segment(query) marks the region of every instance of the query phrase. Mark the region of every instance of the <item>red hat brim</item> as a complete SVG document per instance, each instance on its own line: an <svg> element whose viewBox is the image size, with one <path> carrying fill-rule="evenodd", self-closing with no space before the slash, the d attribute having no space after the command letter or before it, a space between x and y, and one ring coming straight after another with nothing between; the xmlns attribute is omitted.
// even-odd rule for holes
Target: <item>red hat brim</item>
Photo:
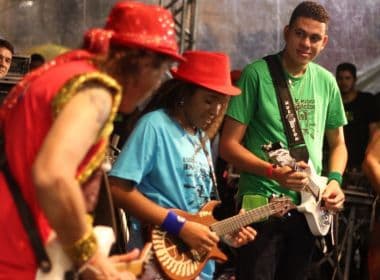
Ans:
<svg viewBox="0 0 380 280"><path fill-rule="evenodd" d="M112 37L111 40L111 44L122 46L137 47L149 50L166 55L167 55L177 61L181 62L186 60L182 55L176 52L175 52L171 49L166 49L161 46L156 46L148 44L145 42L141 42L127 38L117 37Z"/></svg>
<svg viewBox="0 0 380 280"><path fill-rule="evenodd" d="M231 86L227 85L222 86L218 85L215 85L208 83L201 82L191 78L182 76L180 73L178 73L176 69L171 69L170 71L174 78L175 78L188 82L198 85L203 87L217 92L221 94L231 96L235 96L241 94L241 90L239 88L232 85Z"/></svg>

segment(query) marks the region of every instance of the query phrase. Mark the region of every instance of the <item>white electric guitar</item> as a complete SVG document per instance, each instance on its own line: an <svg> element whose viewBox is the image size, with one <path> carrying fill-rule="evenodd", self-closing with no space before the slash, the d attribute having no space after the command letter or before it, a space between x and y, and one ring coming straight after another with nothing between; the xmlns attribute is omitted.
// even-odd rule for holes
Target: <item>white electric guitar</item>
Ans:
<svg viewBox="0 0 380 280"><path fill-rule="evenodd" d="M297 206L297 211L304 213L305 216L310 229L313 235L318 236L324 236L328 233L332 223L333 217L332 213L322 206L322 194L326 188L327 184L327 178L319 175L316 173L311 161L308 162L309 168L303 171L308 174L309 183L301 193L301 204ZM290 153L280 142L263 145L263 149L268 155L270 161L279 166L288 166L296 171L301 171L300 167L297 165L296 161L290 154Z"/></svg>
<svg viewBox="0 0 380 280"><path fill-rule="evenodd" d="M49 238L45 248L52 264L52 269L48 272L44 272L39 269L36 275L36 280L57 280L70 279L73 277L67 277L67 273L73 271L73 265L71 261L64 251L54 232L53 232ZM115 268L119 271L128 271L132 273L136 276L140 276L143 272L144 266L152 256L152 243L147 243L142 250L138 259L133 260L127 263L119 263L115 264ZM94 226L94 233L98 242L99 249L104 255L108 255L111 247L115 240L115 236L112 228L105 226Z"/></svg>

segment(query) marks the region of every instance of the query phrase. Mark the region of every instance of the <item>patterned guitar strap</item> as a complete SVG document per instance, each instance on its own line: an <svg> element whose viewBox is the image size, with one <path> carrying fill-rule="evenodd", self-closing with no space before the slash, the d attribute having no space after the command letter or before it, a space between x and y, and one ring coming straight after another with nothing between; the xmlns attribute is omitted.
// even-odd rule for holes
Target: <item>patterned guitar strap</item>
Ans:
<svg viewBox="0 0 380 280"><path fill-rule="evenodd" d="M284 128L288 143L289 150L292 157L296 159L296 161L303 161L308 164L309 155L295 109L292 97L291 96L284 70L279 59L278 55L270 55L263 58L267 63L276 93L280 113ZM335 214L332 223L330 233L332 246L334 246L335 240L334 219L337 219ZM320 238L322 250L326 254L327 246L324 237Z"/></svg>

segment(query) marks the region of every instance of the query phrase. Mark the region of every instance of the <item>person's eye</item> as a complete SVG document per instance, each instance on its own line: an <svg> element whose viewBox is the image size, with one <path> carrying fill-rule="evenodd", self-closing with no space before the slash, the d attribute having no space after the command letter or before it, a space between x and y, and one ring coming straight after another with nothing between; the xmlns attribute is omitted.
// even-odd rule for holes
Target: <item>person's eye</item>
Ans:
<svg viewBox="0 0 380 280"><path fill-rule="evenodd" d="M296 36L301 37L305 36L304 35L304 32L303 32L300 30L295 30L295 32Z"/></svg>
<svg viewBox="0 0 380 280"><path fill-rule="evenodd" d="M310 41L314 43L319 42L322 38L318 35L313 35L312 37L311 35Z"/></svg>

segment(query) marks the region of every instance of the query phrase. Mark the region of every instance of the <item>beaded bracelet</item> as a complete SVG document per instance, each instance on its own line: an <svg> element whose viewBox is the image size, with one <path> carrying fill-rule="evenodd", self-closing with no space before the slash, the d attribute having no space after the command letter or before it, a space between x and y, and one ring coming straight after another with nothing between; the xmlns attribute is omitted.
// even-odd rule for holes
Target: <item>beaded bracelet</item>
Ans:
<svg viewBox="0 0 380 280"><path fill-rule="evenodd" d="M166 217L161 226L162 228L170 234L177 236L178 236L180 232L186 221L186 219L178 215L172 211L169 211Z"/></svg>
<svg viewBox="0 0 380 280"><path fill-rule="evenodd" d="M329 172L328 177L328 183L333 180L337 181L340 187L342 185L343 179L342 174L341 174L338 172L337 172L331 171L333 172Z"/></svg>
<svg viewBox="0 0 380 280"><path fill-rule="evenodd" d="M96 252L98 247L98 243L93 231L91 227L85 234L82 238L75 242L72 246L68 246L64 247L64 250L73 262L75 264L80 266L81 265L87 262Z"/></svg>
<svg viewBox="0 0 380 280"><path fill-rule="evenodd" d="M98 248L98 243L92 227L93 219L91 215L86 214L85 218L88 230L86 232L80 239L76 241L73 245L64 247L64 250L73 262L74 264L79 266L87 262L96 252Z"/></svg>

